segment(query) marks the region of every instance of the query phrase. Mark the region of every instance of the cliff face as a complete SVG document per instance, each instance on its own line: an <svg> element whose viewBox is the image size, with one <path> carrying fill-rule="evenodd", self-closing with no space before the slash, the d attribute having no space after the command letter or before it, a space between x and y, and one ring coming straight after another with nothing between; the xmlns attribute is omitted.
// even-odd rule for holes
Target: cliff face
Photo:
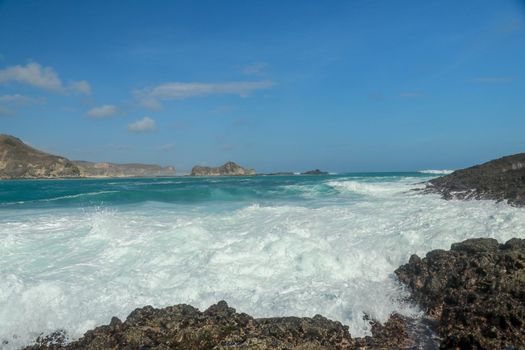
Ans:
<svg viewBox="0 0 525 350"><path fill-rule="evenodd" d="M221 166L217 167L209 167L197 166L193 167L191 172L191 176L238 176L255 175L256 173L255 169L250 169L244 168L235 163L230 161Z"/></svg>
<svg viewBox="0 0 525 350"><path fill-rule="evenodd" d="M75 177L79 176L80 172L77 166L65 158L49 154L35 149L27 145L19 139L13 136L0 134L0 178L4 179L25 178L46 178L69 177Z"/></svg>
<svg viewBox="0 0 525 350"><path fill-rule="evenodd" d="M525 153L521 153L486 162L487 163L456 171L451 174L431 180L427 187L427 192L440 193L446 199L490 199L500 201L506 200L510 204L518 206L525 206Z"/></svg>
<svg viewBox="0 0 525 350"><path fill-rule="evenodd" d="M138 164L118 164L101 162L103 163L98 163L83 161L74 161L73 163L80 169L80 176L85 177L151 177L170 176L174 176L176 172L175 168L170 166L164 167L158 165Z"/></svg>

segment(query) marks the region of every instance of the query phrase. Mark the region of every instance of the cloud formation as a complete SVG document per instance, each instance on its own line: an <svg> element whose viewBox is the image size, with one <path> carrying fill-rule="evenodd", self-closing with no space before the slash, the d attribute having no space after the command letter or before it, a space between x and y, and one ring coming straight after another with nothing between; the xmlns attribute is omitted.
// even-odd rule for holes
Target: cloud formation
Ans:
<svg viewBox="0 0 525 350"><path fill-rule="evenodd" d="M243 81L239 82L205 83L192 83L174 82L162 84L155 87L140 90L133 92L141 105L149 109L156 110L162 109L161 101L170 100L181 100L195 97L199 97L213 95L223 95L228 94L243 97L249 96L253 91L267 89L275 85L273 81L262 81L246 82Z"/></svg>
<svg viewBox="0 0 525 350"><path fill-rule="evenodd" d="M79 93L87 95L91 94L91 89L87 81L72 81L68 86L64 86L56 71L51 67L43 67L37 63L31 62L24 66L20 65L11 66L0 70L0 84L6 84L12 82L23 84L46 90L57 92L70 92Z"/></svg>
<svg viewBox="0 0 525 350"><path fill-rule="evenodd" d="M156 124L154 120L148 117L144 117L144 118L128 125L127 129L131 132L139 133L152 132L156 130Z"/></svg>
<svg viewBox="0 0 525 350"><path fill-rule="evenodd" d="M113 105L103 105L99 107L95 107L91 109L86 113L89 117L94 118L106 118L116 116L118 113L118 109Z"/></svg>
<svg viewBox="0 0 525 350"><path fill-rule="evenodd" d="M0 95L0 103L11 104L18 105L16 106L21 106L35 104L42 104L46 102L46 99L42 98L33 98L31 97L18 94L8 94L6 95Z"/></svg>

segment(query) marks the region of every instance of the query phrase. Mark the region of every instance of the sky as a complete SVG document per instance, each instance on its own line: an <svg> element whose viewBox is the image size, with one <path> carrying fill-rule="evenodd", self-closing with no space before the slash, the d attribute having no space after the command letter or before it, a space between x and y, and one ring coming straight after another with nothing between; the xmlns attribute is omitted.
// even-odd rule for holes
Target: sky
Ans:
<svg viewBox="0 0 525 350"><path fill-rule="evenodd" d="M32 146L76 160L153 163L174 166L184 173L196 164L214 166L230 160L262 172L320 169L337 172L352 171L405 171L423 169L457 169L508 154L525 152L525 0L468 0L412 1L370 0L321 1L204 1L4 1L0 0L0 132L17 136Z"/></svg>

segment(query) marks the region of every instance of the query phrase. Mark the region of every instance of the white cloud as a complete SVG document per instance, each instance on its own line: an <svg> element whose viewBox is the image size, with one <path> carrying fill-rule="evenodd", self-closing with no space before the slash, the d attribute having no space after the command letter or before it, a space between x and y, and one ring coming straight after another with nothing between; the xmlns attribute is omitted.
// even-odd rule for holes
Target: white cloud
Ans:
<svg viewBox="0 0 525 350"><path fill-rule="evenodd" d="M13 66L0 70L0 83L6 83L12 81L14 81L45 89L58 91L62 89L62 83L54 69L50 67L43 67L37 63L29 63L25 66L21 66L19 65Z"/></svg>
<svg viewBox="0 0 525 350"><path fill-rule="evenodd" d="M151 132L156 130L156 124L154 120L148 117L144 117L144 118L128 125L128 129L129 131L138 133Z"/></svg>
<svg viewBox="0 0 525 350"><path fill-rule="evenodd" d="M58 92L65 92L70 91L89 95L91 92L89 85L86 81L72 81L67 88L64 87L62 82L57 73L52 67L43 67L37 63L31 62L24 66L20 65L11 66L4 69L0 70L0 84L5 84L11 82L16 82L47 90Z"/></svg>
<svg viewBox="0 0 525 350"><path fill-rule="evenodd" d="M69 85L69 89L74 92L80 93L86 95L91 95L91 88L90 84L87 81L83 80L81 81L72 81Z"/></svg>
<svg viewBox="0 0 525 350"><path fill-rule="evenodd" d="M180 100L195 97L214 95L222 95L227 94L245 97L254 91L271 88L275 83L271 81L256 81L254 82L233 82L211 83L192 83L174 82L162 84L155 87L136 91L134 93L140 104L148 109L157 110L162 108L161 101L168 100Z"/></svg>
<svg viewBox="0 0 525 350"><path fill-rule="evenodd" d="M43 98L34 98L18 94L14 94L10 95L6 95L1 95L0 98L0 103L9 103L14 104L18 106L34 104L42 104L46 102L47 101Z"/></svg>
<svg viewBox="0 0 525 350"><path fill-rule="evenodd" d="M243 73L247 75L258 75L262 74L264 70L268 65L268 63L264 62L255 62L255 63L245 66L242 70Z"/></svg>
<svg viewBox="0 0 525 350"><path fill-rule="evenodd" d="M118 109L113 105L103 105L99 107L95 107L91 109L87 112L87 115L93 118L106 118L116 116L118 113Z"/></svg>

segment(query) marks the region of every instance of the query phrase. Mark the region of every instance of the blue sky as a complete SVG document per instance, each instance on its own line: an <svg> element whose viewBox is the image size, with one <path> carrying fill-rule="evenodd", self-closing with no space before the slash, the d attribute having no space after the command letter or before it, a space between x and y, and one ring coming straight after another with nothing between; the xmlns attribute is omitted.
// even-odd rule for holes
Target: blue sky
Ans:
<svg viewBox="0 0 525 350"><path fill-rule="evenodd" d="M218 165L230 159L260 171L301 170L320 168L332 171L388 171L462 167L507 154L525 152L525 2L516 0L426 1L354 0L350 1L0 1L0 132L12 134L39 148L74 159L100 161L157 163L188 171L195 164Z"/></svg>

